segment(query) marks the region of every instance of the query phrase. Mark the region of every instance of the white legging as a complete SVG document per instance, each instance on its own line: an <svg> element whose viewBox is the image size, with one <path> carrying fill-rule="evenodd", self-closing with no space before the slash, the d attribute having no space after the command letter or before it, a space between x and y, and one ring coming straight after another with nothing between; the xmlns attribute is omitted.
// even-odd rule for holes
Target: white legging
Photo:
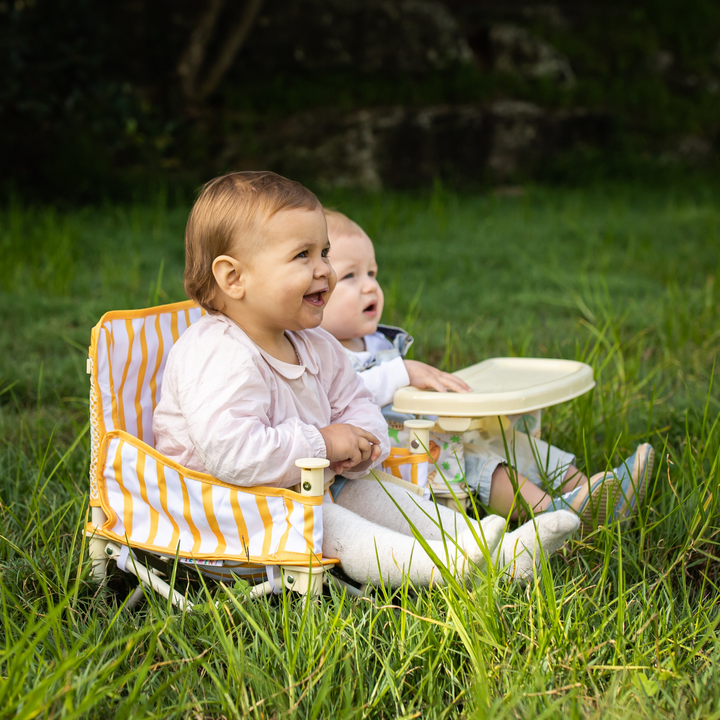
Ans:
<svg viewBox="0 0 720 720"><path fill-rule="evenodd" d="M496 516L488 516L479 523L447 508L425 500L395 485L389 484L382 486L375 480L361 479L347 481L335 503L323 505L323 521L324 525L323 556L338 558L345 573L355 581L377 583L381 580L393 586L399 585L406 575L419 586L443 582L438 568L413 535L408 519L440 560L457 577L464 577L470 568L468 560L482 569L485 563L484 553L492 553L504 532L505 520Z"/></svg>

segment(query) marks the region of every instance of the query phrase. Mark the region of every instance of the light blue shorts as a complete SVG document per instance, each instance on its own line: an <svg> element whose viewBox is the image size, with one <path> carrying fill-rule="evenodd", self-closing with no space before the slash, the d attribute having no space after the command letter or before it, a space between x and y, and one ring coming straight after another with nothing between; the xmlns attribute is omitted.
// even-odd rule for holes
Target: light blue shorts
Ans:
<svg viewBox="0 0 720 720"><path fill-rule="evenodd" d="M512 429L506 433L504 441L502 435L494 436L486 439L479 437L468 443L464 443L465 469L466 483L470 489L476 492L479 500L484 506L489 504L492 475L499 465L510 466L534 484L551 494L563 485L569 466L575 462L575 456L536 438L516 430Z"/></svg>

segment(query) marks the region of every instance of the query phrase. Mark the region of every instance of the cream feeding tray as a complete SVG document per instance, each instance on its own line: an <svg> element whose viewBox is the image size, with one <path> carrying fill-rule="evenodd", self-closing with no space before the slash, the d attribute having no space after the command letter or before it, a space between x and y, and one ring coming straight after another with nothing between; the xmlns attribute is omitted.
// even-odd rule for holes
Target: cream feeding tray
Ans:
<svg viewBox="0 0 720 720"><path fill-rule="evenodd" d="M448 432L462 432L489 427L486 419L528 413L573 399L591 390L595 384L592 367L584 363L568 360L531 358L492 358L455 372L473 389L468 393L440 393L429 390L421 390L411 386L398 390L394 395L393 410L400 413L437 416L438 429Z"/></svg>

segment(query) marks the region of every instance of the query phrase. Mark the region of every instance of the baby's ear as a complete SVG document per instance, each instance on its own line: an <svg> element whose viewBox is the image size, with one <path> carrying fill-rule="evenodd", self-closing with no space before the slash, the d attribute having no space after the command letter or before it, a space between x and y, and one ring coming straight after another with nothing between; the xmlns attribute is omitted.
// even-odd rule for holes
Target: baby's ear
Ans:
<svg viewBox="0 0 720 720"><path fill-rule="evenodd" d="M242 265L238 260L227 255L220 255L213 261L212 270L219 289L225 294L231 298L237 300L241 299L244 295L245 291L244 284L244 277L242 271Z"/></svg>

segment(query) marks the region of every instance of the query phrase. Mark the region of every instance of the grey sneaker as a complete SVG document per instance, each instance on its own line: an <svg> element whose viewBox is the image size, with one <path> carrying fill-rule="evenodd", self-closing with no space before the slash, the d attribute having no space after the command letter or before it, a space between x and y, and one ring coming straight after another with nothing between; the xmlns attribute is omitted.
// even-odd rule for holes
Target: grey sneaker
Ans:
<svg viewBox="0 0 720 720"><path fill-rule="evenodd" d="M645 443L638 446L634 454L625 460L620 467L614 469L613 473L619 482L619 491L614 494L614 518L620 522L634 517L637 513L637 508L644 498L646 489L646 482L652 473L654 464L655 454L654 450L650 444Z"/></svg>
<svg viewBox="0 0 720 720"><path fill-rule="evenodd" d="M583 534L595 530L600 522L605 521L607 510L613 497L617 497L619 490L619 483L612 473L599 473L588 479L587 483L580 485L551 502L545 510L549 512L563 509L573 511L581 520Z"/></svg>

